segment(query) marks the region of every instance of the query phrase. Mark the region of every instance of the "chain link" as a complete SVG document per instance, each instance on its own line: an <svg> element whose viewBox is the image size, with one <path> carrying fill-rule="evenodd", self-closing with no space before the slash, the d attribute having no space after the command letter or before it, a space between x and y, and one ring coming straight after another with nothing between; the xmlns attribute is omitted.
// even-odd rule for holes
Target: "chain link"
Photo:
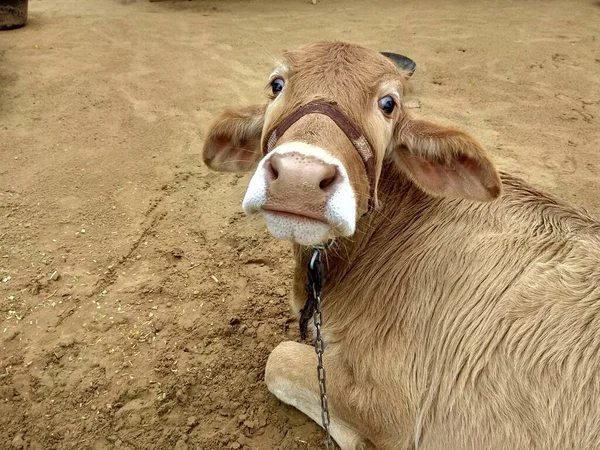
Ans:
<svg viewBox="0 0 600 450"><path fill-rule="evenodd" d="M313 316L313 320L316 331L315 349L318 361L317 368L317 373L319 386L321 407L321 413L322 425L326 434L326 448L329 450L335 450L335 446L330 433L330 417L326 387L326 370L323 363L324 343L322 336L322 326L323 322L321 308L321 294L319 289L313 284L312 288L315 301L315 310ZM313 255L313 264L316 259L321 264L319 253L321 249L315 249L315 255Z"/></svg>

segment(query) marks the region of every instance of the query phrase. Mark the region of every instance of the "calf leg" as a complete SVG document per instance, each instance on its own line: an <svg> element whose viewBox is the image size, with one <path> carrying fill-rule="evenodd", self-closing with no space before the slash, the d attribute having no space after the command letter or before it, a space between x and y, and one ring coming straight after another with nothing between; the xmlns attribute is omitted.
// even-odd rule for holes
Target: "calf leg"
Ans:
<svg viewBox="0 0 600 450"><path fill-rule="evenodd" d="M320 425L322 425L319 386L317 378L317 357L313 347L296 342L288 341L280 344L273 350L268 359L265 374L265 379L269 390L282 401L298 409ZM367 441L355 430L335 415L335 402L342 400L329 397L330 413L330 434L342 450L355 450L372 448ZM336 382L336 375L343 376L336 369L335 361L325 353L324 362L327 373L328 386Z"/></svg>

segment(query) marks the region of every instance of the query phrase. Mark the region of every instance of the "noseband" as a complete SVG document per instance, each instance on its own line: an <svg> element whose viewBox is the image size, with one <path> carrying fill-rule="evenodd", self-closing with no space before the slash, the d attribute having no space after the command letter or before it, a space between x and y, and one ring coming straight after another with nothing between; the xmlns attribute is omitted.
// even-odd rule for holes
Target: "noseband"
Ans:
<svg viewBox="0 0 600 450"><path fill-rule="evenodd" d="M271 133L263 148L263 154L265 155L273 150L281 136L296 122L301 118L309 114L322 114L332 119L348 138L356 149L364 165L369 182L370 187L369 200L369 213L373 210L374 206L375 192L375 159L373 149L371 145L365 136L354 122L344 113L332 104L320 102L311 102L300 107L294 112L283 120Z"/></svg>

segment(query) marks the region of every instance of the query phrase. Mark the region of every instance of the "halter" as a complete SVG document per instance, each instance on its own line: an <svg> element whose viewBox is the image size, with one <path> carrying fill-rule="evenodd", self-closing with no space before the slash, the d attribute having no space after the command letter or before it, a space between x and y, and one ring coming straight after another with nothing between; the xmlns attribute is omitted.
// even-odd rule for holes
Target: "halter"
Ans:
<svg viewBox="0 0 600 450"><path fill-rule="evenodd" d="M288 116L272 131L263 147L263 156L273 150L281 136L295 123L301 118L309 114L322 114L332 119L348 138L356 149L363 162L370 186L369 201L369 213L373 210L374 206L375 190L375 159L373 150L371 145L365 136L354 122L345 114L335 106L329 103L315 101L306 104L300 107L294 112Z"/></svg>

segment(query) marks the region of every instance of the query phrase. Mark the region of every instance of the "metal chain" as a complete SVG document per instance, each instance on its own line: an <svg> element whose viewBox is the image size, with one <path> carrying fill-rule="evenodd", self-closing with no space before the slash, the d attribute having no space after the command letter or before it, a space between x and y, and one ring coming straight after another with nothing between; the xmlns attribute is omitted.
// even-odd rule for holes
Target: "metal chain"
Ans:
<svg viewBox="0 0 600 450"><path fill-rule="evenodd" d="M330 430L330 417L326 387L326 370L323 363L324 343L322 337L322 326L323 322L321 308L321 295L320 291L314 283L312 287L315 303L315 308L313 316L313 320L316 331L315 350L318 358L317 371L320 395L321 407L321 413L322 425L326 434L326 448L329 450L335 450L335 445L331 437ZM324 248L315 248L311 263L311 268L313 268L315 262L322 264L320 257L320 252Z"/></svg>

